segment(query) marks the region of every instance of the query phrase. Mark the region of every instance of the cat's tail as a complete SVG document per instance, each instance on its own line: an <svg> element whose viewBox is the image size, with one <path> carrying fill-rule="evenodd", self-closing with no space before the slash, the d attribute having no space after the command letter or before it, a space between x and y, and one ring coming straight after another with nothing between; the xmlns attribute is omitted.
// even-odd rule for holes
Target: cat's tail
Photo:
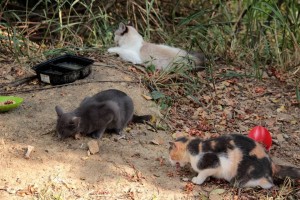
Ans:
<svg viewBox="0 0 300 200"><path fill-rule="evenodd" d="M300 168L293 167L289 166L277 165L273 163L272 166L273 176L277 178L283 179L287 177L292 178L290 179L300 180Z"/></svg>
<svg viewBox="0 0 300 200"><path fill-rule="evenodd" d="M202 53L196 52L190 51L192 52L187 52L195 58L193 59L195 63L195 65L193 69L191 69L192 72L196 72L205 70L205 55Z"/></svg>
<svg viewBox="0 0 300 200"><path fill-rule="evenodd" d="M150 115L143 115L139 116L137 115L133 115L132 120L130 120L134 123L142 123L150 121L153 121L154 120L154 116Z"/></svg>

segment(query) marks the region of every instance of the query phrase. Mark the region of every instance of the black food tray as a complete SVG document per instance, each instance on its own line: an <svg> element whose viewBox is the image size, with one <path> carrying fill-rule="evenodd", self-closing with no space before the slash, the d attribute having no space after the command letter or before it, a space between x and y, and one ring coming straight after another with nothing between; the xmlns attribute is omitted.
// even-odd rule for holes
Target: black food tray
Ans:
<svg viewBox="0 0 300 200"><path fill-rule="evenodd" d="M94 61L90 59L83 57L73 55L65 54L67 55L60 56L46 61L33 67L33 71L34 69L40 81L52 84L52 85L56 85L74 82L78 79L82 79L89 75L91 72L91 65Z"/></svg>

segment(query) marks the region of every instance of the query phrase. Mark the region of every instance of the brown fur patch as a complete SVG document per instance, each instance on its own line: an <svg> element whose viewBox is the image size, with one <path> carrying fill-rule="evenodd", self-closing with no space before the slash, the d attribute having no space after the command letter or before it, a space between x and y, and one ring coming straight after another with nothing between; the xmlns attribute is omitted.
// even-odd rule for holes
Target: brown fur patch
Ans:
<svg viewBox="0 0 300 200"><path fill-rule="evenodd" d="M264 186L268 185L271 183L265 178L261 178L259 181L259 185L263 187Z"/></svg>
<svg viewBox="0 0 300 200"><path fill-rule="evenodd" d="M271 165L272 169L272 174L273 176L279 171L278 168L280 167L276 166L273 162Z"/></svg>
<svg viewBox="0 0 300 200"><path fill-rule="evenodd" d="M233 140L230 140L229 143L230 145L235 146L235 144Z"/></svg>
<svg viewBox="0 0 300 200"><path fill-rule="evenodd" d="M198 147L199 149L200 154L202 151L202 142L201 142Z"/></svg>
<svg viewBox="0 0 300 200"><path fill-rule="evenodd" d="M256 169L255 168L252 164L247 171L247 174L251 174L252 171Z"/></svg>
<svg viewBox="0 0 300 200"><path fill-rule="evenodd" d="M231 177L235 177L237 173L239 164L242 160L243 156L243 154L241 150L237 148L236 148L232 150L231 149L228 153L228 157L230 161L231 160L232 161L231 166L232 164L231 169Z"/></svg>
<svg viewBox="0 0 300 200"><path fill-rule="evenodd" d="M185 159L186 152L187 148L187 143L177 142L175 142L170 151L170 158L173 160L177 161L181 161Z"/></svg>
<svg viewBox="0 0 300 200"><path fill-rule="evenodd" d="M213 141L210 142L210 145L211 149L215 150L215 145L216 147L217 142L213 140Z"/></svg>
<svg viewBox="0 0 300 200"><path fill-rule="evenodd" d="M266 157L267 155L263 147L257 143L256 144L256 145L254 149L249 153L249 155L254 156L255 156L259 159Z"/></svg>

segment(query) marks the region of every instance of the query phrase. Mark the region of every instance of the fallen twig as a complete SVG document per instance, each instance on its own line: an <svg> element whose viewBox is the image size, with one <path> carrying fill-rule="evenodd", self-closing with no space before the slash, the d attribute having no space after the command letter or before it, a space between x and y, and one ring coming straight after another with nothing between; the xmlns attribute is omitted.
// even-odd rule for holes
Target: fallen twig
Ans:
<svg viewBox="0 0 300 200"><path fill-rule="evenodd" d="M82 85L90 83L108 82L121 83L123 82L128 83L139 83L139 81L119 81L107 80L103 80L101 81L92 81L78 82L65 84L53 86L46 87L42 88L38 88L23 90L12 91L4 92L0 92L0 95L5 95L19 93L25 93L37 91L53 89L68 86Z"/></svg>
<svg viewBox="0 0 300 200"><path fill-rule="evenodd" d="M7 86L9 85L13 87L20 85L29 81L37 77L38 76L34 75L32 76L20 79L17 80L12 82L6 83L4 83L0 84L2 86Z"/></svg>

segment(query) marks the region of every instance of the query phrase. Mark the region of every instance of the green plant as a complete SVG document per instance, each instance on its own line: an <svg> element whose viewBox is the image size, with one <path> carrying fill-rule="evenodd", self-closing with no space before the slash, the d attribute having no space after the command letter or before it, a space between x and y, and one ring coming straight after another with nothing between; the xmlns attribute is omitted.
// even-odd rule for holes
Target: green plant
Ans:
<svg viewBox="0 0 300 200"><path fill-rule="evenodd" d="M300 92L298 84L296 87L296 97L298 102L300 103Z"/></svg>

